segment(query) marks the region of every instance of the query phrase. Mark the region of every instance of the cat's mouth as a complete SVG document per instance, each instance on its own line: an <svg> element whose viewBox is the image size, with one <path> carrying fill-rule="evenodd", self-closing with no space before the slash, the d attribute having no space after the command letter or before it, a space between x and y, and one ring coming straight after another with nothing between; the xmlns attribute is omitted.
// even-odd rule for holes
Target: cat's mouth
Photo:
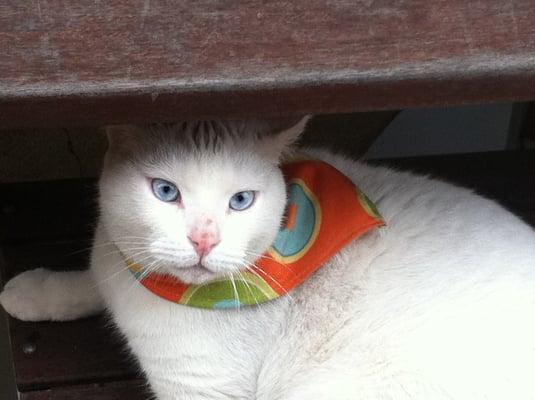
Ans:
<svg viewBox="0 0 535 400"><path fill-rule="evenodd" d="M218 274L212 271L198 262L197 264L187 267L174 269L171 273L185 283L190 284L201 284L213 279L217 277Z"/></svg>

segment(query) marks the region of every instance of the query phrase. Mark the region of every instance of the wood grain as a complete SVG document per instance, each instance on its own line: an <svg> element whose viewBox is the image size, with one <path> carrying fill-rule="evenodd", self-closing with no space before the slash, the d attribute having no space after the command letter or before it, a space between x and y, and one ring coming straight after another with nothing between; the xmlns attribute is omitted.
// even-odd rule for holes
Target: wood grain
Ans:
<svg viewBox="0 0 535 400"><path fill-rule="evenodd" d="M535 3L531 0L496 0L478 1L452 0L341 0L337 1L187 0L177 2L149 0L84 0L68 4L59 0L1 2L0 10L0 126L84 123L136 122L217 116L301 114L307 112L327 113L511 100L535 99Z"/></svg>
<svg viewBox="0 0 535 400"><path fill-rule="evenodd" d="M41 390L69 385L84 383L106 382L129 379L137 377L136 373L135 364L127 349L121 344L116 335L106 324L104 318L88 318L80 321L55 323L51 322L43 323L31 323L10 319L10 333L17 386L19 391L25 391ZM28 346L35 346L35 351L29 355L27 351Z"/></svg>

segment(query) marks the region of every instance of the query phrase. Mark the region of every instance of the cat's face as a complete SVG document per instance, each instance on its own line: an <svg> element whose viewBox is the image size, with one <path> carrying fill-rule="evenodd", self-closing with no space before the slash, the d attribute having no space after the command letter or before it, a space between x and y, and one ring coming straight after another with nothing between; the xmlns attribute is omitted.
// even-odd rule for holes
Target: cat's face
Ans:
<svg viewBox="0 0 535 400"><path fill-rule="evenodd" d="M254 270L254 263L271 245L279 229L286 201L285 183L278 165L281 152L302 130L307 120L301 120L298 124L278 134L258 135L265 126L256 122L246 121L178 124L143 128L118 127L108 130L111 142L100 184L100 201L103 223L111 239L125 256L152 271L172 274L187 283L201 283L214 278L250 268Z"/></svg>

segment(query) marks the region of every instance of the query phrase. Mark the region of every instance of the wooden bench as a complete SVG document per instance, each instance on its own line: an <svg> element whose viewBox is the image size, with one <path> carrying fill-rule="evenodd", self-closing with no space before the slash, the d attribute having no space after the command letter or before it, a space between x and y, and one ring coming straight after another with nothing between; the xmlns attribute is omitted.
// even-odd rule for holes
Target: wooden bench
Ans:
<svg viewBox="0 0 535 400"><path fill-rule="evenodd" d="M70 124L99 124L117 122L141 122L195 117L346 112L428 106L535 99L535 3L531 0L489 0L476 2L463 0L362 0L236 1L192 0L165 2L146 0L82 1L71 3L37 0L30 2L4 2L0 7L0 126L34 126Z"/></svg>

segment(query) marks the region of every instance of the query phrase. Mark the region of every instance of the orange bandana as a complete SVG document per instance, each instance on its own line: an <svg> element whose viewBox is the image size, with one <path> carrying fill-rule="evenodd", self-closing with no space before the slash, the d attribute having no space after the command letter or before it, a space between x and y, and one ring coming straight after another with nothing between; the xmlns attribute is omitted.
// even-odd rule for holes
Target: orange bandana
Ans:
<svg viewBox="0 0 535 400"><path fill-rule="evenodd" d="M169 301L201 308L235 308L248 305L256 305L279 297L289 292L304 281L347 244L370 229L385 224L373 203L354 185L352 181L331 165L318 160L301 160L284 164L282 168L288 187L288 200L284 227L280 231L273 244L249 271L242 271L231 278L221 278L198 285L188 285L172 276L153 273L143 275L143 268L127 259L127 264L134 275L148 290Z"/></svg>

